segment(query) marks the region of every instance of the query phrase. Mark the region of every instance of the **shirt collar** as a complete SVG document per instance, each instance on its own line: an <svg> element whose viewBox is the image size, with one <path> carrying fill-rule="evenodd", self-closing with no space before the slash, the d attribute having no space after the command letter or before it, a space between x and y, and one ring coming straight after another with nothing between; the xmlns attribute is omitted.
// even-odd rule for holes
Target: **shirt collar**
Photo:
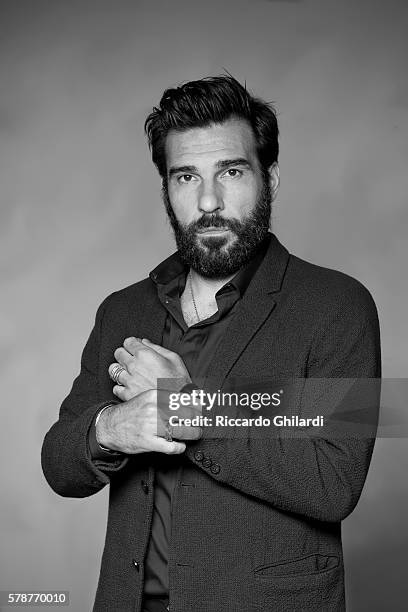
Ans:
<svg viewBox="0 0 408 612"><path fill-rule="evenodd" d="M189 267L182 262L178 251L176 251L157 266L150 272L149 276L155 284L165 286L170 284L174 286L174 281L179 277L178 288L181 293L184 289ZM228 290L232 287L239 291L241 297L243 296L251 280L255 274L269 246L272 234L269 232L262 242L255 256L236 273L234 277L219 289L217 295L222 293Z"/></svg>

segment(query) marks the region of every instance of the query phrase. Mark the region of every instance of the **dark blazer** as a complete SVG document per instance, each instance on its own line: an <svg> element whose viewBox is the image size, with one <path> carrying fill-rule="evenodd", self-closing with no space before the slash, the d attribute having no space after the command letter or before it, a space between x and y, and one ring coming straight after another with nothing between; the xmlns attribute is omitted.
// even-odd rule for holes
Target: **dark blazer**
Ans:
<svg viewBox="0 0 408 612"><path fill-rule="evenodd" d="M171 612L340 612L345 609L343 564L340 521L349 515L358 501L367 473L374 443L373 437L312 437L301 439L251 439L251 433L240 439L207 439L189 442L182 459L183 467L173 500L172 543L169 562L170 606ZM95 324L82 355L81 370L61 408L59 419L46 434L42 451L42 465L48 483L60 496L87 497L110 485L108 525L94 612L135 612L141 609L145 556L152 516L154 477L150 453L137 455L115 465L91 461L86 436L97 410L114 398L107 371L115 350L127 336L145 337L160 344L166 316L150 277L109 296L98 309ZM265 379L276 377L359 378L380 377L379 328L376 307L367 289L347 275L311 264L291 255L273 235L270 246L249 286L212 361L211 376L220 390L229 377ZM375 420L378 407L374 401L371 417Z"/></svg>

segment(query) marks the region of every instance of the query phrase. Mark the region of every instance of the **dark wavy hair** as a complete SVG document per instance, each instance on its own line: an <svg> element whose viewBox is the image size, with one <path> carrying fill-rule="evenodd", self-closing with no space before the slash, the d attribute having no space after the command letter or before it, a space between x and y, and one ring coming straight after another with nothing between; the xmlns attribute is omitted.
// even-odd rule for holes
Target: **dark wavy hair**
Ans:
<svg viewBox="0 0 408 612"><path fill-rule="evenodd" d="M166 179L165 139L170 130L181 131L193 128L204 127L214 123L221 123L230 118L236 117L247 121L252 128L256 142L258 158L263 172L278 159L279 149L278 137L279 133L275 109L272 104L264 101L249 94L246 88L229 74L187 82L175 88L166 89L163 94L158 107L154 107L145 122L144 129L148 139L153 161L156 166L161 177Z"/></svg>

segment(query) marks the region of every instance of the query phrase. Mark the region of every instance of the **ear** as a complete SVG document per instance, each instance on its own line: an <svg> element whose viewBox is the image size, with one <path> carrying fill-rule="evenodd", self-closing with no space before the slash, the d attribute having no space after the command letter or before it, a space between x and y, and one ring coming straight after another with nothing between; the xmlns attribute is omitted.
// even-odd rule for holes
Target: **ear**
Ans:
<svg viewBox="0 0 408 612"><path fill-rule="evenodd" d="M280 183L280 172L278 163L274 162L268 169L269 177L269 181L271 192L272 201L274 201L278 192L279 187Z"/></svg>

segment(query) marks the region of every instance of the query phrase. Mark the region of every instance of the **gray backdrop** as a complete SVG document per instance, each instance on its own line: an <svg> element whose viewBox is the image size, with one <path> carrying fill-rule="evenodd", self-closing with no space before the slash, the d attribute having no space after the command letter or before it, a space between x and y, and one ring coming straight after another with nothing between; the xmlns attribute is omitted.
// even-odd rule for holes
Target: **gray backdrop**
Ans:
<svg viewBox="0 0 408 612"><path fill-rule="evenodd" d="M80 353L90 331L97 306L108 293L142 278L175 248L159 196L160 182L149 157L143 133L143 120L166 86L228 70L260 96L277 103L281 132L281 192L274 207L273 228L283 243L299 257L354 275L370 289L378 306L382 333L384 377L406 377L407 231L407 7L403 0L203 1L34 1L0 2L1 265L2 283L0 330L2 339L1 384L1 504L0 589L70 589L73 612L90 610L95 591L106 520L107 490L88 500L60 499L47 487L40 470L39 455L43 435L57 417L59 406L78 370ZM406 610L405 577L407 537L406 439L379 439L361 502L343 527L350 612Z"/></svg>

